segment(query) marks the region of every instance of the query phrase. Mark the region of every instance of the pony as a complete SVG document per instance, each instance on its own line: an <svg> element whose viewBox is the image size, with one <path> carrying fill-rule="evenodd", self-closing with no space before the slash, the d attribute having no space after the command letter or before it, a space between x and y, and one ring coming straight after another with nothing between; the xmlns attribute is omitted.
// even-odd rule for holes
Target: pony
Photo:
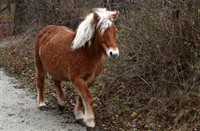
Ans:
<svg viewBox="0 0 200 131"><path fill-rule="evenodd" d="M93 98L89 90L89 88L94 81L97 76L99 76L103 69L105 55L111 59L115 59L119 56L119 52L116 41L116 28L115 21L119 15L119 11L109 11L104 8L96 8L93 12L86 16L84 20L81 22L76 31L74 31L64 26L48 25L41 30L38 35L36 40L35 47L34 60L36 72L36 82L38 95L37 96L37 102L40 110L41 109L46 106L45 101L45 91L44 80L47 73L53 78L53 82L55 86L56 94L58 103L61 110L65 107L65 98L63 90L60 84L63 81L71 81L75 88L78 93L76 104L74 110L75 117L77 121L82 120L87 127L92 129L95 128L95 123L94 121L95 117L93 111Z"/></svg>

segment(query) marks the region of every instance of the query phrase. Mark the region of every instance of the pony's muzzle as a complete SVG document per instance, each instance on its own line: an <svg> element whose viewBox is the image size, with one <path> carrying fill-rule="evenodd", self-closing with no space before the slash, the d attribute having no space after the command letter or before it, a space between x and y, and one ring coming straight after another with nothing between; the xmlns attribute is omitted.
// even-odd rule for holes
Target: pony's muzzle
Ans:
<svg viewBox="0 0 200 131"><path fill-rule="evenodd" d="M118 58L119 54L119 52L118 48L114 49L109 49L107 52L107 54L109 58L114 59Z"/></svg>
<svg viewBox="0 0 200 131"><path fill-rule="evenodd" d="M117 53L110 52L110 58L115 59L119 56L118 55Z"/></svg>

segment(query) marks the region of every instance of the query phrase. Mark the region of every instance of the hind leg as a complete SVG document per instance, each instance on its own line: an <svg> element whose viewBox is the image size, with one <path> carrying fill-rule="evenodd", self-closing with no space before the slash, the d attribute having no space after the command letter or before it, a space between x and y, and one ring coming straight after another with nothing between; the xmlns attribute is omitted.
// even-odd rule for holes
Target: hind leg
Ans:
<svg viewBox="0 0 200 131"><path fill-rule="evenodd" d="M82 120L83 120L84 116L84 111L83 113L84 109L84 106L80 95L79 94L76 100L76 103L74 111L75 116L77 121Z"/></svg>
<svg viewBox="0 0 200 131"><path fill-rule="evenodd" d="M63 111L66 103L65 96L62 88L60 84L61 84L61 81L54 79L53 79L56 91L57 98L58 102L58 107L60 111Z"/></svg>
<svg viewBox="0 0 200 131"><path fill-rule="evenodd" d="M42 109L46 106L44 99L45 99L45 92L44 81L46 73L43 68L36 68L36 74L37 88L38 95L37 96L37 101L39 105L39 108Z"/></svg>

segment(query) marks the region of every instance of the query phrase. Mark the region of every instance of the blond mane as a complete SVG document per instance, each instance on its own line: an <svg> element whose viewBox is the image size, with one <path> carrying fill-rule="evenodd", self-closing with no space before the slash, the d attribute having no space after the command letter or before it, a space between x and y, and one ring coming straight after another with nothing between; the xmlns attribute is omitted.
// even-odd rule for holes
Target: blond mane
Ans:
<svg viewBox="0 0 200 131"><path fill-rule="evenodd" d="M112 19L111 14L114 12L108 10L104 8L98 8L95 10L95 14L96 12L98 16L98 20L95 20L94 15L94 13L89 14L81 23L78 27L75 38L74 39L72 43L71 49L77 49L85 46L85 45L88 41L89 46L92 44L91 40L93 37L95 32L95 28L98 28L100 32L101 35L103 35L103 34L107 28L111 27L112 23Z"/></svg>

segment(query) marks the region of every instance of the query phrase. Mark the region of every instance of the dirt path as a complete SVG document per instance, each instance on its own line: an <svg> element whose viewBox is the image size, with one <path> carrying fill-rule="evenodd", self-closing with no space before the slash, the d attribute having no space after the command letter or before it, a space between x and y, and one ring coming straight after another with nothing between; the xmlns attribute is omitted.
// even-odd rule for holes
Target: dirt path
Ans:
<svg viewBox="0 0 200 131"><path fill-rule="evenodd" d="M55 111L56 112L50 111L41 111L37 108L36 101L36 100L30 97L33 96L23 89L18 89L14 88L19 84L17 80L8 76L4 73L3 69L0 69L0 131L53 131L85 131L85 128L84 128L79 125L75 123L65 123L65 118L61 115L60 115Z"/></svg>

